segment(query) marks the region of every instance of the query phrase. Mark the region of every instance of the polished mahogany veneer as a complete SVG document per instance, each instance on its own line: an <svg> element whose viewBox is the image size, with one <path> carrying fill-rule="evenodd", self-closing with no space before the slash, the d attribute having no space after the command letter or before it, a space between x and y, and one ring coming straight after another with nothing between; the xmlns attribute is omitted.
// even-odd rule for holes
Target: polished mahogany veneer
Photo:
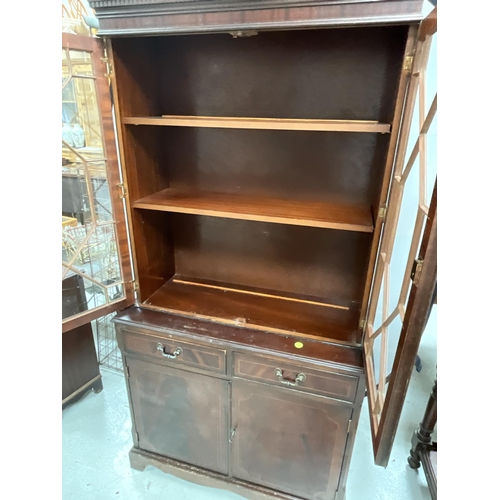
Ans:
<svg viewBox="0 0 500 500"><path fill-rule="evenodd" d="M365 388L362 339L393 164L410 76L408 62L416 47L422 0L379 1L155 1L90 1L100 19L101 33L109 37L108 53L124 174L138 304L122 312L115 319L125 370L133 424L134 446L130 453L131 465L139 470L150 464L191 481L228 489L248 498L330 500L344 498L347 473Z"/></svg>

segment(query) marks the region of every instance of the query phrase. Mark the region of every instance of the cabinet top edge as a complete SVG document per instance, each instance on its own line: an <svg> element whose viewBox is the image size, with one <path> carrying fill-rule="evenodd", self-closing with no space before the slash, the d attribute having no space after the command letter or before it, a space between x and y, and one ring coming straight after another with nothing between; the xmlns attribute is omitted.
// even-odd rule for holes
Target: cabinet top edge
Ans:
<svg viewBox="0 0 500 500"><path fill-rule="evenodd" d="M275 353L305 358L327 364L344 365L352 369L362 370L364 366L361 346L342 345L332 342L296 338L291 335L281 335L271 332L265 332L248 328L234 327L165 312L154 311L137 307L129 307L116 315L112 322L125 327L143 329L152 329L161 334L179 334L189 340L225 342L247 348L263 350ZM299 339L304 348L297 349L294 345Z"/></svg>
<svg viewBox="0 0 500 500"><path fill-rule="evenodd" d="M332 0L328 1L304 0L228 0L222 1L190 0L163 2L155 0L117 0L89 1L100 21L99 36L151 36L155 35L211 33L256 30L302 29L400 24L411 24L420 22L424 17L425 0Z"/></svg>

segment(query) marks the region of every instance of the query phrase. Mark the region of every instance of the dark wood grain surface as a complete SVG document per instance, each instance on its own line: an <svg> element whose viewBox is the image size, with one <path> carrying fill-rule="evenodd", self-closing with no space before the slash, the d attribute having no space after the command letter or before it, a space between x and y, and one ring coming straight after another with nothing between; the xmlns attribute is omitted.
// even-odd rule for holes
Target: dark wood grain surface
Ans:
<svg viewBox="0 0 500 500"><path fill-rule="evenodd" d="M131 307L117 314L113 321L119 326L118 339L122 338L121 331L124 329L138 333L153 335L159 338L171 341L172 336L189 341L208 344L222 348L227 345L243 347L253 351L266 350L270 352L304 361L311 360L321 365L328 364L342 370L354 370L359 377L363 364L361 347L352 347L319 340L298 338L292 334L284 336L245 327L238 327L220 324L216 325L208 321L135 307ZM299 348L295 345L300 341Z"/></svg>
<svg viewBox="0 0 500 500"><path fill-rule="evenodd" d="M160 92L160 79L151 77L154 69L158 62L157 55L157 41L152 38L129 38L121 39L118 45L113 41L111 45L112 49L114 75L121 116L152 115L158 109Z"/></svg>
<svg viewBox="0 0 500 500"><path fill-rule="evenodd" d="M388 134L343 133L195 128L167 127L143 127L125 126L125 132L133 137L134 154L129 162L140 174L139 188L130 188L131 202L169 187L185 190L198 190L309 201L355 205L370 207L376 203L381 185L389 138Z"/></svg>
<svg viewBox="0 0 500 500"><path fill-rule="evenodd" d="M198 36L159 37L160 68L170 68L162 74L160 115L181 115L277 118L308 118L342 120L374 120L386 123L391 119L405 39L408 28L403 26L358 29L350 28L342 29L266 32L253 37L235 39L225 34Z"/></svg>
<svg viewBox="0 0 500 500"><path fill-rule="evenodd" d="M128 104L121 104L123 116L193 115L200 116L351 120L374 120L390 124L408 29L407 25L389 27L353 28L320 30L264 32L255 37L234 39L227 34L113 40L113 50L120 93L126 86L136 92Z"/></svg>
<svg viewBox="0 0 500 500"><path fill-rule="evenodd" d="M207 12L215 12L237 10L245 10L280 7L291 7L305 5L312 7L319 5L345 5L351 3L365 4L376 1L381 2L388 0L214 0L97 0L90 0L89 3L93 9L96 9L99 14L103 13L103 17L118 17L126 13L143 11L144 12L185 12L194 11L198 13ZM435 4L436 0L431 2Z"/></svg>
<svg viewBox="0 0 500 500"><path fill-rule="evenodd" d="M247 325L254 328L286 334L292 334L298 337L308 336L313 338L317 337L342 342L355 343L358 317L356 311L333 308L320 305L282 300L278 297L274 298L243 294L230 291L213 289L189 284L179 283L171 279L145 302L144 306L190 316L206 319L219 323Z"/></svg>
<svg viewBox="0 0 500 500"><path fill-rule="evenodd" d="M92 380L97 378L96 382L92 387L88 386L87 390L91 390L92 388L98 392L102 389L102 384L92 330L90 323L85 324L66 332L62 335L62 401L67 400L66 404L75 401L83 396L86 392L80 390ZM74 398L68 398L73 394Z"/></svg>
<svg viewBox="0 0 500 500"><path fill-rule="evenodd" d="M192 367L209 370L218 373L226 374L226 353L224 349L208 348L205 346L194 344L172 339L159 339L138 334L130 333L125 330L124 345L125 350L129 353L143 355L154 359L157 364L159 362L173 366L186 367ZM180 352L174 357L163 356L165 354L170 354ZM159 343L162 347L161 351L158 347Z"/></svg>
<svg viewBox="0 0 500 500"><path fill-rule="evenodd" d="M169 172L165 164L162 160L162 155L161 151L163 138L160 130L154 128L146 129L133 127L135 128L124 128L122 136L124 149L126 158L128 195L131 201L150 195L163 189L169 187Z"/></svg>
<svg viewBox="0 0 500 500"><path fill-rule="evenodd" d="M274 290L276 294L285 293L304 295L320 298L327 302L355 308L361 300L371 240L370 233L329 230L280 224L179 214L171 214L175 247L175 271L180 275L232 284Z"/></svg>
<svg viewBox="0 0 500 500"><path fill-rule="evenodd" d="M246 354L235 353L233 357L233 373L235 377L266 383L294 390L316 393L326 397L331 397L353 403L357 391L358 381L357 377L334 373L324 370L320 371L301 365L262 356L250 356ZM297 376L302 373L305 379L294 386L290 386L287 382L295 380ZM284 383L276 374L277 369L282 370Z"/></svg>
<svg viewBox="0 0 500 500"><path fill-rule="evenodd" d="M139 285L139 297L144 301L159 289L175 273L174 256L174 247L170 221L167 213L159 212L133 210L132 221L134 233L137 276Z"/></svg>
<svg viewBox="0 0 500 500"><path fill-rule="evenodd" d="M311 3L305 0L292 7L292 2L283 2L279 0L265 0L259 3L248 0L242 3L237 1L203 1L204 8L200 8L200 3L193 4L194 12L190 12L184 1L173 9L170 4L165 10L165 4L146 9L127 3L123 9L98 8L97 14L100 19L100 33L104 35L119 35L222 31L232 31L250 29L314 28L331 26L362 25L417 22L423 18L423 0L389 0L372 2L363 0L354 2L336 1L315 1Z"/></svg>
<svg viewBox="0 0 500 500"><path fill-rule="evenodd" d="M147 463L196 482L224 487L250 498L297 498L297 492L301 498L329 498L338 487L342 489L347 468L353 440L346 428L356 426L364 389L364 382L360 362L359 349L303 339L297 348L297 339L244 328L234 328L188 318L136 308L130 308L117 315L118 336L128 370L134 428L137 432L135 447L131 452L131 465L141 471ZM158 340L172 347L183 344L198 348L203 345L207 352L228 351L228 359L235 359L234 378L230 379L233 390L221 396L219 389L230 382L221 378L232 377L233 369L226 375L214 373L218 380L203 374L196 366L168 367L148 348L136 347L136 339L148 340L152 347ZM211 450L224 445L229 448L229 478L221 465L222 449L218 449L216 458L205 453L192 458L193 438L212 424L220 427L211 433ZM293 372L299 370L309 377L308 386L300 389L276 384L270 378L269 366L280 366L286 379L293 377ZM218 421L224 401L234 403L231 412L227 406L228 421ZM301 471L297 479L299 486L290 481L290 467ZM201 414L212 408L208 422L200 423ZM247 433L269 436L265 440L249 438ZM186 425L179 423L184 411L189 411ZM185 384L189 387L181 393L175 392ZM250 369L241 366L241 361L250 363ZM211 471L222 471L222 476L215 476ZM264 384L248 381L260 379Z"/></svg>
<svg viewBox="0 0 500 500"><path fill-rule="evenodd" d="M185 191L172 188L168 188L149 196L138 200L134 204L134 208L199 215L207 215L217 217L270 222L303 226L366 232L371 232L373 228L373 219L369 207L349 206L344 206L331 203L295 201L263 197L253 197L243 195L202 191Z"/></svg>
<svg viewBox="0 0 500 500"><path fill-rule="evenodd" d="M297 500L296 496L281 492L274 491L250 482L244 481L205 469L197 467L191 464L187 464L161 455L149 452L133 447L129 453L130 463L132 468L139 471L143 471L148 466L153 466L166 473L171 474L184 480L207 487L223 489L233 492L249 500Z"/></svg>
<svg viewBox="0 0 500 500"><path fill-rule="evenodd" d="M127 364L130 374L130 384L135 424L139 436L138 441L140 448L208 469L228 474L228 454L229 410L227 406L229 401L229 382L190 372L133 359L128 359Z"/></svg>
<svg viewBox="0 0 500 500"><path fill-rule="evenodd" d="M430 396L420 425L413 435L411 443L412 445L408 459L409 466L413 469L417 469L422 465L429 488L432 500L437 500L437 442L432 440L432 435L434 431L437 420L437 380L436 380Z"/></svg>
<svg viewBox="0 0 500 500"><path fill-rule="evenodd" d="M337 488L347 435L347 428L352 412L351 407L332 403L319 397L302 394L284 388L272 387L257 383L235 379L233 383L232 392L232 431L234 429L232 463L232 474L236 477L280 491L291 493L301 498L319 500L330 500L334 495Z"/></svg>

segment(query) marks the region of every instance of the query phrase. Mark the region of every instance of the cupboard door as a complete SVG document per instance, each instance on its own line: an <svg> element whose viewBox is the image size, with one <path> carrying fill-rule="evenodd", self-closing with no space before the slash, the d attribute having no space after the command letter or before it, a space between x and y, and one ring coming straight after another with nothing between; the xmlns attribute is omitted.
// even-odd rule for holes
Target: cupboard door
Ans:
<svg viewBox="0 0 500 500"><path fill-rule="evenodd" d="M288 388L275 387L253 382L235 379L233 383L232 402L232 476L284 492L308 499L321 500L332 499L338 486L352 408L318 396L296 392Z"/></svg>
<svg viewBox="0 0 500 500"><path fill-rule="evenodd" d="M228 416L229 382L203 375L192 373L175 368L166 367L129 358L126 362L129 370L129 380L133 415L138 436L139 448L207 469L226 474L228 473L228 441L229 421Z"/></svg>

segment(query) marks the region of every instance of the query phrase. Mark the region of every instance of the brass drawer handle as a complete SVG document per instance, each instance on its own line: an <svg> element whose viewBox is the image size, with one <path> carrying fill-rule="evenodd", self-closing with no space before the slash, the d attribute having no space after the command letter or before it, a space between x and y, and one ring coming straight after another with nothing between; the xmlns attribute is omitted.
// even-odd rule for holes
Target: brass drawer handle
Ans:
<svg viewBox="0 0 500 500"><path fill-rule="evenodd" d="M165 348L162 343L157 343L157 350L161 351L162 355L163 356L170 359L174 359L178 356L182 354L182 348L178 347L173 353L169 353L165 352Z"/></svg>
<svg viewBox="0 0 500 500"><path fill-rule="evenodd" d="M283 373L281 369L277 368L276 367L276 372L275 370L276 375L282 384L293 387L296 386L305 381L306 377L305 373L300 373L296 376L294 381L286 379L283 377Z"/></svg>

